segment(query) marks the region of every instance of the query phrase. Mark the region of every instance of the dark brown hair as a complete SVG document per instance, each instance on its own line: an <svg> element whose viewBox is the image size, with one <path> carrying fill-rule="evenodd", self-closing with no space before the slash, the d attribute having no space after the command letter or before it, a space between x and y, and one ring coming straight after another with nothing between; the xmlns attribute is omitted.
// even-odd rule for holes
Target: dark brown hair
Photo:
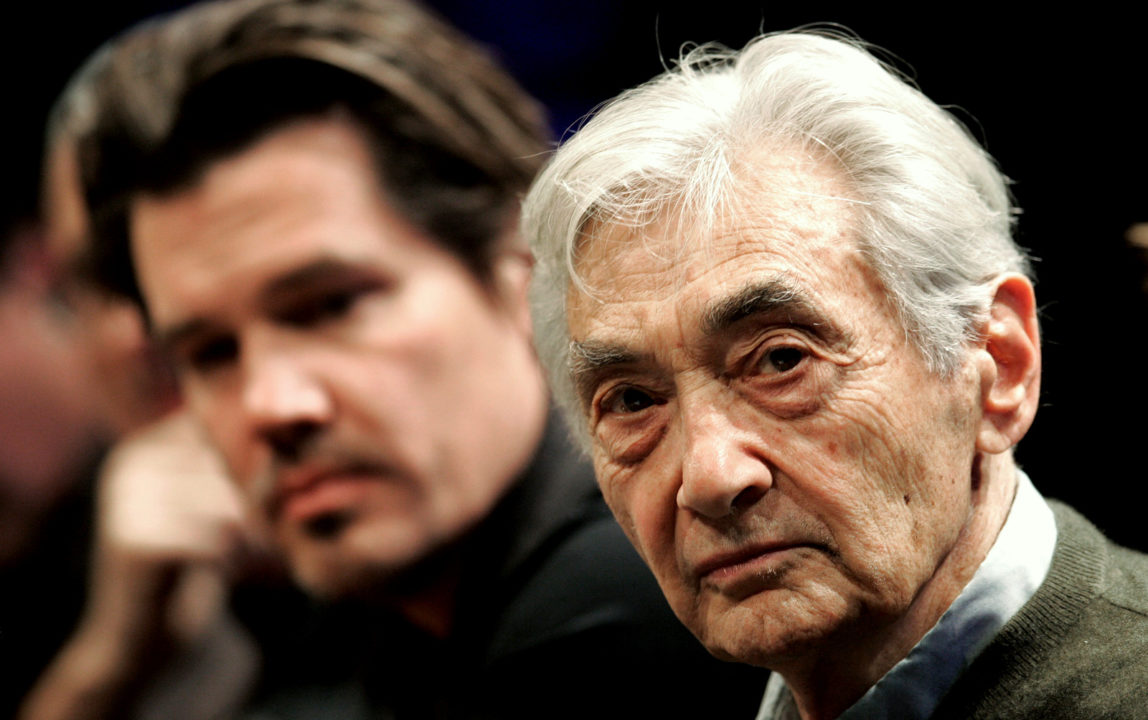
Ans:
<svg viewBox="0 0 1148 720"><path fill-rule="evenodd" d="M422 8L404 0L238 0L196 6L151 29L151 40L111 50L122 55L93 80L99 110L91 130L77 139L86 197L93 216L93 268L99 281L112 290L139 299L130 253L126 214L132 198L141 193L165 194L193 184L212 162L238 152L272 130L297 119L337 112L352 116L371 146L388 199L484 280L488 278L492 247L517 210L519 199L542 164L549 145L539 106L480 48ZM177 31L173 45L159 40L166 29ZM181 22L190 12L215 22ZM141 88L138 83L151 81L163 87ZM211 28L197 39L197 27Z"/></svg>

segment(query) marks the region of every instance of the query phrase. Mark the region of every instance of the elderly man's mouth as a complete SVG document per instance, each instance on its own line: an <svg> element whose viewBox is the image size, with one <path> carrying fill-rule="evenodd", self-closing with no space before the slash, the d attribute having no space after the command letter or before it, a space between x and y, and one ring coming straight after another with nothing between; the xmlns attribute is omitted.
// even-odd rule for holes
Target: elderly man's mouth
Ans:
<svg viewBox="0 0 1148 720"><path fill-rule="evenodd" d="M818 546L808 543L794 543L780 542L757 545L728 552L717 553L696 564L694 572L703 587L711 587L725 595L736 597L744 597L776 587L781 579L803 556L816 551Z"/></svg>

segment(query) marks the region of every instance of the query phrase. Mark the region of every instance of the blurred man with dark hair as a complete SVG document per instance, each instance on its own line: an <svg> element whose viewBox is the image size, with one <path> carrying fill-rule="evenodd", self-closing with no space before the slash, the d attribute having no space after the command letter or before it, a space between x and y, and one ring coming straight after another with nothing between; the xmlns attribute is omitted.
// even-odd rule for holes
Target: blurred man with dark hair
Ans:
<svg viewBox="0 0 1148 720"><path fill-rule="evenodd" d="M532 350L525 292L531 261L516 232L519 200L541 163L548 146L539 109L486 54L423 10L399 0L242 1L199 7L233 14L213 39L175 58L157 46L155 62L178 62L183 86L148 124L115 98L131 73L104 77L96 129L77 142L95 233L91 264L106 285L141 301L155 335L174 359L185 399L302 586L360 628L366 707L384 717L558 717L705 714L720 716L752 712L764 676L710 659L675 622L654 582L608 514L589 472L549 408L548 391Z"/></svg>

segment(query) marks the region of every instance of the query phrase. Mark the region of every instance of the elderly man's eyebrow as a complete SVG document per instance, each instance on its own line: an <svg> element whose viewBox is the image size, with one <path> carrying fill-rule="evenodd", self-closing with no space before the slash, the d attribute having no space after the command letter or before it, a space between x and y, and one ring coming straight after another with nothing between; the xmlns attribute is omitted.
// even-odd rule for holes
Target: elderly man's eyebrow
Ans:
<svg viewBox="0 0 1148 720"><path fill-rule="evenodd" d="M589 340L587 341L571 341L568 350L568 366L578 395L585 401L593 391L599 379L615 368L636 363L641 359L639 355L623 347Z"/></svg>
<svg viewBox="0 0 1148 720"><path fill-rule="evenodd" d="M708 335L720 334L744 319L755 316L781 316L787 324L806 326L815 331L831 344L837 344L845 339L842 331L827 320L826 316L808 296L783 278L750 283L732 294L714 301L704 310L702 317L702 331Z"/></svg>

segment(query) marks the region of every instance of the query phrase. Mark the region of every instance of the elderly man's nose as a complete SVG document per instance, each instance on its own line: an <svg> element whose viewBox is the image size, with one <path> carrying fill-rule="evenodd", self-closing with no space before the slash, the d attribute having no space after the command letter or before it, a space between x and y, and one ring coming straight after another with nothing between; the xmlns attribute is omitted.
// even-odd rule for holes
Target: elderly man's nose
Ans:
<svg viewBox="0 0 1148 720"><path fill-rule="evenodd" d="M755 504L773 484L772 472L762 457L755 451L750 439L718 415L712 414L703 420L694 422L687 430L686 449L682 465L682 476L677 495L678 506L711 519L719 519Z"/></svg>

